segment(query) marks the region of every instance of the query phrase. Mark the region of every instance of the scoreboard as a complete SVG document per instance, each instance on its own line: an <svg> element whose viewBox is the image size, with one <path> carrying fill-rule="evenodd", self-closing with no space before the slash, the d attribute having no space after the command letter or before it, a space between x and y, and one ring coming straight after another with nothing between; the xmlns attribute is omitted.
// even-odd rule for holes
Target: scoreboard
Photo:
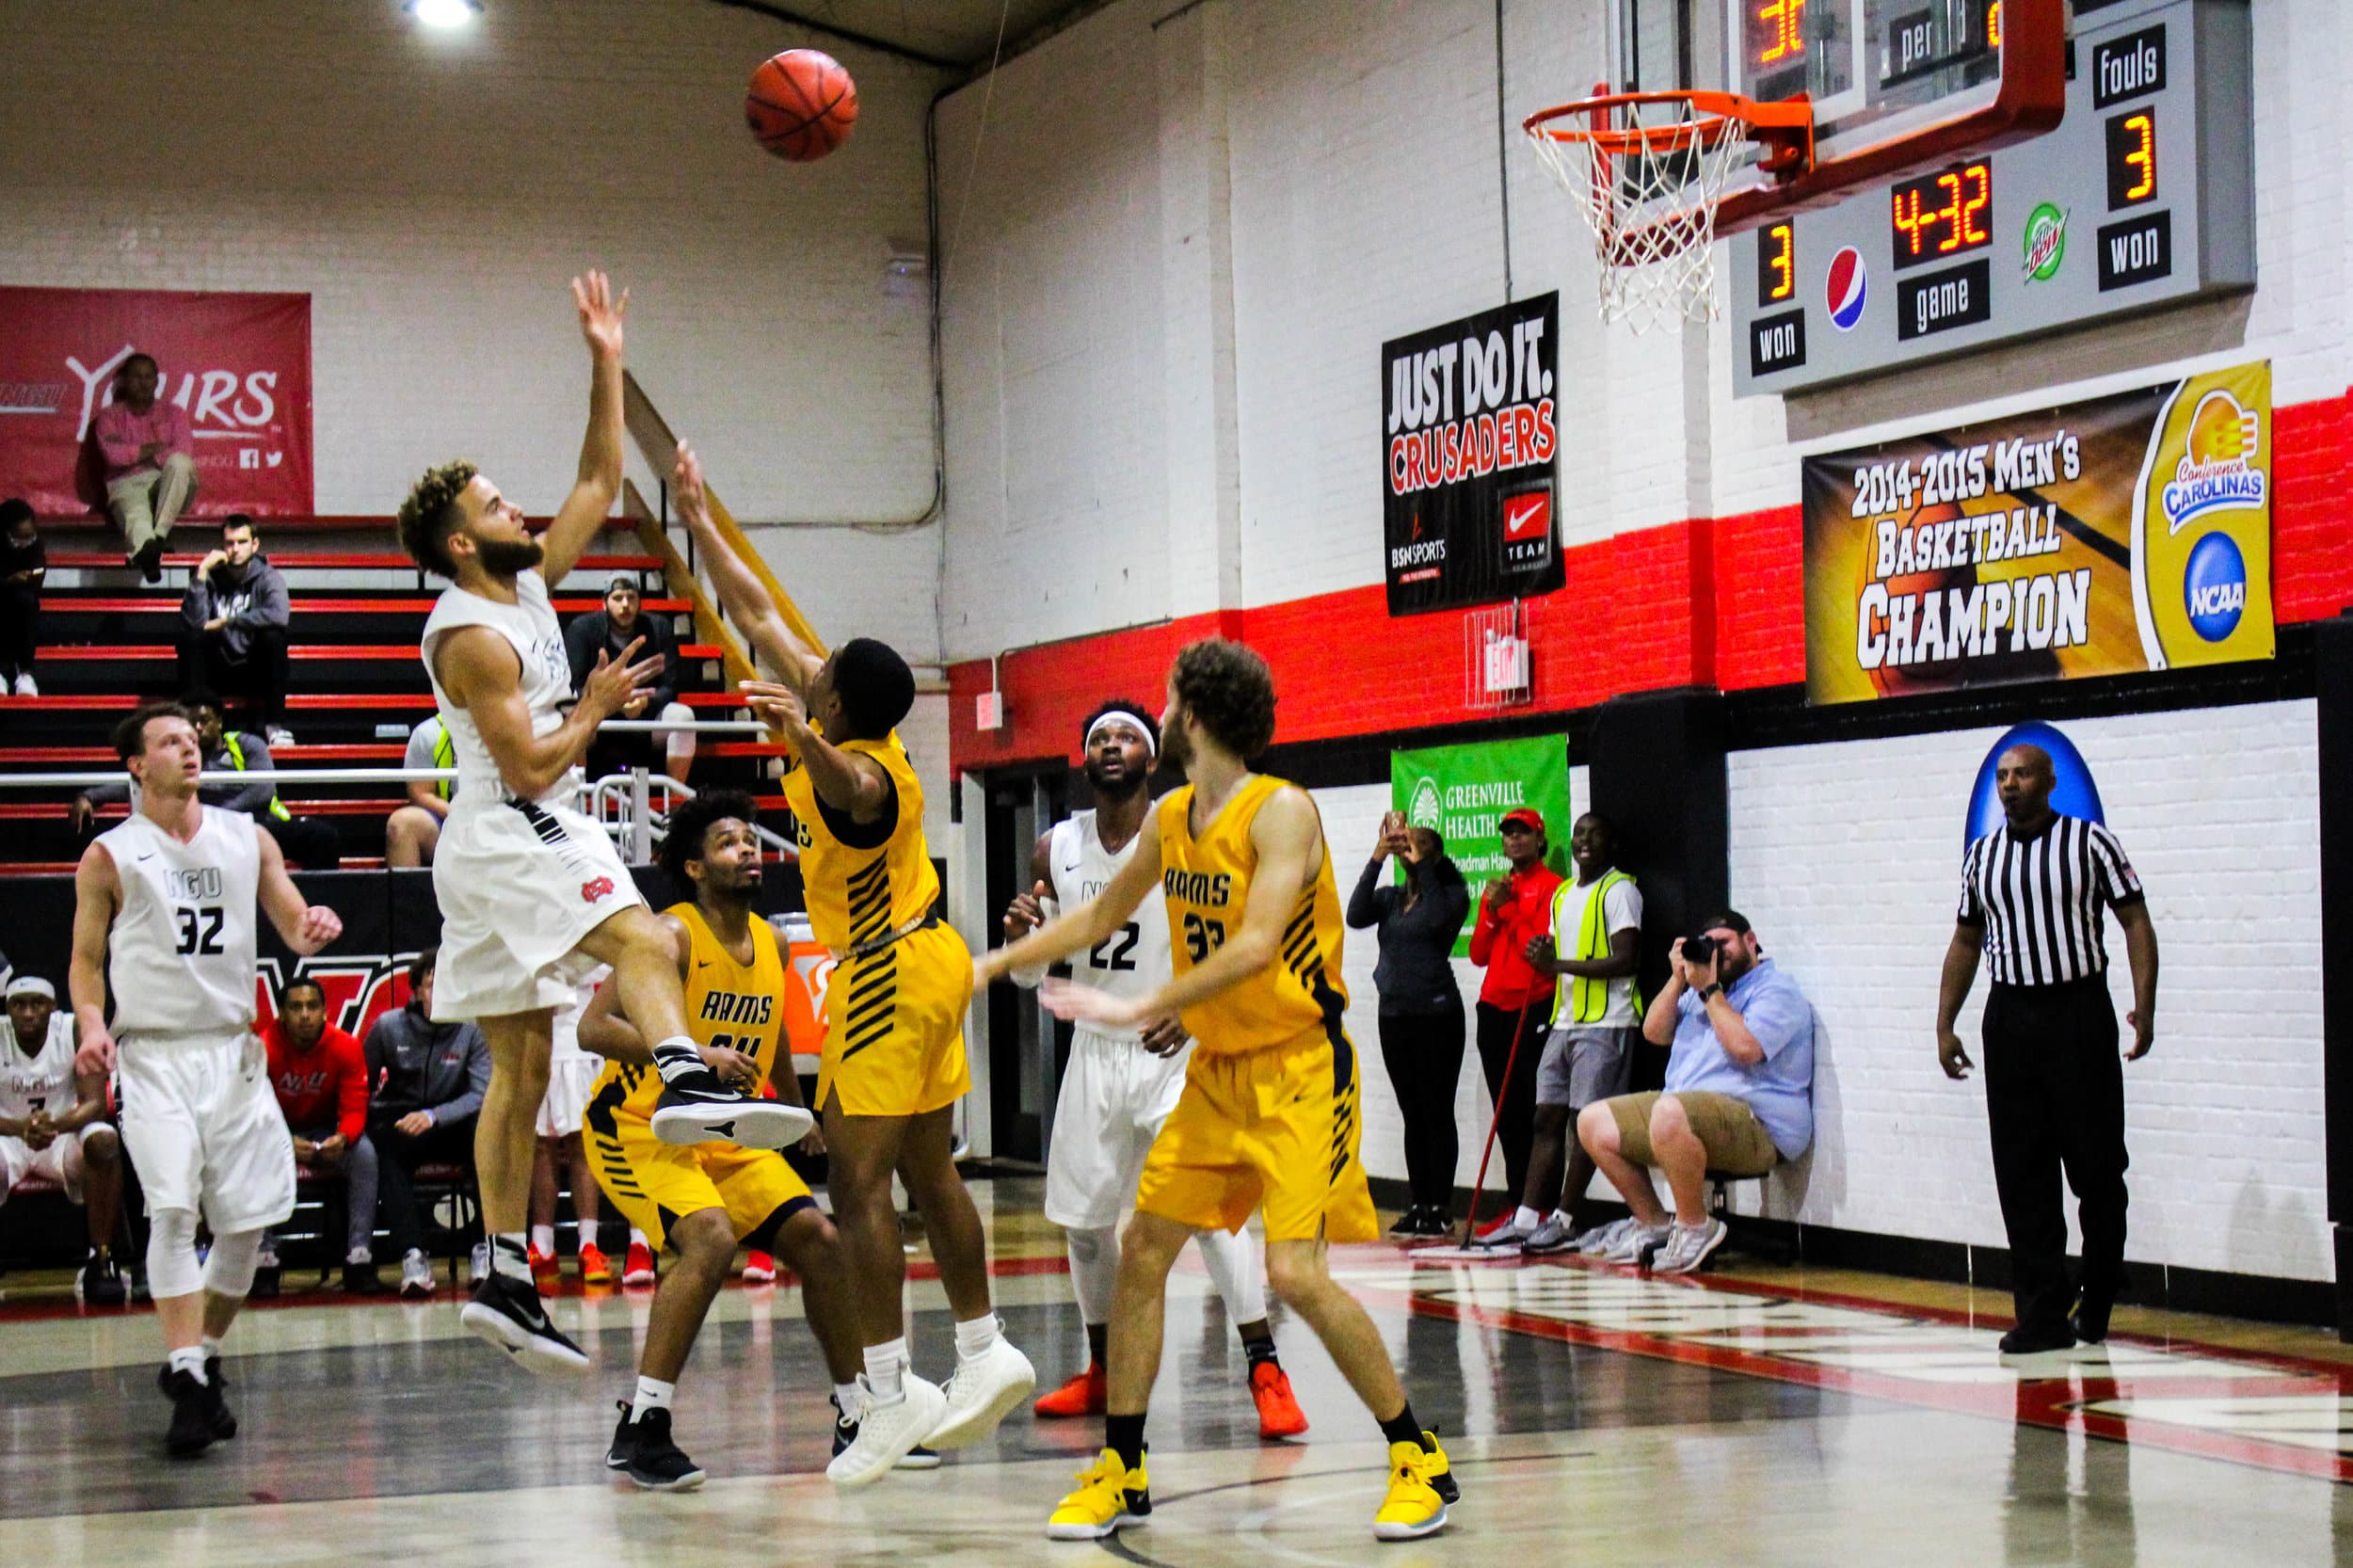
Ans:
<svg viewBox="0 0 2353 1568"><path fill-rule="evenodd" d="M1802 390L2254 285L2255 278L2250 34L2246 0L2121 0L2097 8L2078 5L2065 120L2050 134L1843 199L1836 205L1775 219L1729 242L1737 394ZM1858 62L1896 85L1911 69L1917 30L1895 15ZM1784 41L1768 30L1743 42L1768 53Z"/></svg>

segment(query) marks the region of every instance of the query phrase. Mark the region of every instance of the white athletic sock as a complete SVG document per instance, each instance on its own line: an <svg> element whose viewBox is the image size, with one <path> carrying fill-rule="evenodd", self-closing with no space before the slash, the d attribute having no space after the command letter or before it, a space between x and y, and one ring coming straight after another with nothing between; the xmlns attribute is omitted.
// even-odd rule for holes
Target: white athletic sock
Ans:
<svg viewBox="0 0 2353 1568"><path fill-rule="evenodd" d="M632 1421L641 1420L648 1411L671 1409L675 1387L675 1383L659 1381L641 1375L637 1379L631 1416Z"/></svg>
<svg viewBox="0 0 2353 1568"><path fill-rule="evenodd" d="M907 1362L906 1341L904 1336L881 1344L865 1347L864 1352L865 1373L868 1387L873 1400L878 1402L887 1402L904 1397L902 1372Z"/></svg>
<svg viewBox="0 0 2353 1568"><path fill-rule="evenodd" d="M959 1322L955 1326L956 1346L960 1361L973 1360L989 1351L1000 1338L1000 1321L993 1312L982 1318Z"/></svg>
<svg viewBox="0 0 2353 1568"><path fill-rule="evenodd" d="M855 1421L858 1419L864 1401L864 1395L860 1392L857 1384L854 1381L847 1383L837 1383L833 1384L833 1395L842 1417Z"/></svg>
<svg viewBox="0 0 2353 1568"><path fill-rule="evenodd" d="M633 1226L629 1229L629 1240L632 1245L641 1245L646 1246L650 1250L649 1238L641 1230Z"/></svg>
<svg viewBox="0 0 2353 1568"><path fill-rule="evenodd" d="M1541 1217L1533 1208L1524 1204L1517 1207L1513 1223L1519 1227L1532 1229L1541 1222Z"/></svg>
<svg viewBox="0 0 2353 1568"><path fill-rule="evenodd" d="M528 1264L525 1232L495 1233L491 1238L490 1255L491 1266L494 1272L528 1282L532 1279Z"/></svg>
<svg viewBox="0 0 2353 1568"><path fill-rule="evenodd" d="M195 1376L200 1383L207 1381L204 1370L204 1352L199 1346L170 1350L168 1356L168 1364L171 1371L185 1371Z"/></svg>
<svg viewBox="0 0 2353 1568"><path fill-rule="evenodd" d="M207 1335L201 1336L200 1350L202 1356L208 1359L218 1357L221 1353L222 1340L216 1336Z"/></svg>
<svg viewBox="0 0 2353 1568"><path fill-rule="evenodd" d="M555 1249L555 1231L552 1224L532 1226L529 1233L530 1245L542 1255L552 1256Z"/></svg>
<svg viewBox="0 0 2353 1568"><path fill-rule="evenodd" d="M657 1067L666 1084L675 1083L682 1078L708 1071L692 1038L682 1035L666 1038L653 1046L652 1050Z"/></svg>

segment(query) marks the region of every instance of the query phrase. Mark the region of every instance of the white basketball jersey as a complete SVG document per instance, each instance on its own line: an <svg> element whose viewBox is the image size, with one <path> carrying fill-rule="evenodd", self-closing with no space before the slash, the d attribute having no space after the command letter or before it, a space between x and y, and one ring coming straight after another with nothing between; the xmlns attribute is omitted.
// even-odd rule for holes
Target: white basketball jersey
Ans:
<svg viewBox="0 0 2353 1568"><path fill-rule="evenodd" d="M450 632L468 626L486 626L505 636L520 662L520 691L531 714L535 735L544 735L562 725L560 706L573 697L568 659L545 580L536 568L517 574L518 603L508 605L453 585L442 592L429 616L422 637L422 652L442 723L452 744L459 780L453 811L478 810L513 800L469 712L452 703L440 682L434 662L440 640ZM574 786L566 778L539 799L541 804L569 804Z"/></svg>
<svg viewBox="0 0 2353 1568"><path fill-rule="evenodd" d="M247 813L203 806L199 831L185 845L140 813L98 837L115 862L122 900L109 935L109 980L116 1000L114 1033L227 1038L252 1032L255 1015L256 959L255 926L259 873L258 825Z"/></svg>
<svg viewBox="0 0 2353 1568"><path fill-rule="evenodd" d="M1169 983L1172 971L1165 902L1156 894L1143 901L1121 931L1100 946L1071 955L1072 980L1123 998L1143 997ZM1064 910L1097 896L1135 853L1136 840L1132 840L1115 855L1105 850L1096 827L1096 811L1085 809L1054 825L1048 841L1049 866L1056 902ZM1139 1032L1128 1031L1116 1037L1140 1038Z"/></svg>
<svg viewBox="0 0 2353 1568"><path fill-rule="evenodd" d="M40 1051L27 1059L11 1027L0 1023L0 1113L17 1121L26 1119L36 1111L46 1111L54 1118L67 1112L78 1103L73 1060L75 1051L72 1015L61 1009L51 1016Z"/></svg>

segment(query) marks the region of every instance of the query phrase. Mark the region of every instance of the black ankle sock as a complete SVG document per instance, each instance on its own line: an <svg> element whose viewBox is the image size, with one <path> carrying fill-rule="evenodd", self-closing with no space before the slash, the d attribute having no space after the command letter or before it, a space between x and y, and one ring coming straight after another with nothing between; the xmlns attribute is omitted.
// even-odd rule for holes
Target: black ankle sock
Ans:
<svg viewBox="0 0 2353 1568"><path fill-rule="evenodd" d="M1092 1366L1107 1366L1107 1349L1108 1324L1087 1324L1085 1329Z"/></svg>
<svg viewBox="0 0 2353 1568"><path fill-rule="evenodd" d="M1145 1416L1140 1413L1132 1416L1108 1415L1106 1418L1106 1446L1118 1454L1124 1465L1131 1471L1141 1466L1144 1450L1144 1431Z"/></svg>
<svg viewBox="0 0 2353 1568"><path fill-rule="evenodd" d="M1244 1338L1242 1342L1248 1361L1249 1368L1254 1371L1261 1364L1279 1365L1273 1338L1270 1333L1256 1338Z"/></svg>
<svg viewBox="0 0 2353 1568"><path fill-rule="evenodd" d="M1396 1416L1379 1423L1384 1439L1392 1444L1405 1442L1420 1446L1422 1442L1422 1429L1415 1416L1409 1400Z"/></svg>

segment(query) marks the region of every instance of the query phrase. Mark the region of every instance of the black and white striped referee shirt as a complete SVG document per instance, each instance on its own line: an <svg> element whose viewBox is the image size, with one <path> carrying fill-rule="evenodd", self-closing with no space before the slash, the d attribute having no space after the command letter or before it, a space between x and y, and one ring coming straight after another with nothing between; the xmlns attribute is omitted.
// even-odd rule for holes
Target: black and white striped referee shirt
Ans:
<svg viewBox="0 0 2353 1568"><path fill-rule="evenodd" d="M1958 920L1985 931L1982 952L1994 983L2014 985L2057 984L2106 972L2103 920L2107 906L2141 897L2142 888L2119 841L2103 824L2061 814L2038 837L2021 840L2007 823L1970 844L1965 858Z"/></svg>

